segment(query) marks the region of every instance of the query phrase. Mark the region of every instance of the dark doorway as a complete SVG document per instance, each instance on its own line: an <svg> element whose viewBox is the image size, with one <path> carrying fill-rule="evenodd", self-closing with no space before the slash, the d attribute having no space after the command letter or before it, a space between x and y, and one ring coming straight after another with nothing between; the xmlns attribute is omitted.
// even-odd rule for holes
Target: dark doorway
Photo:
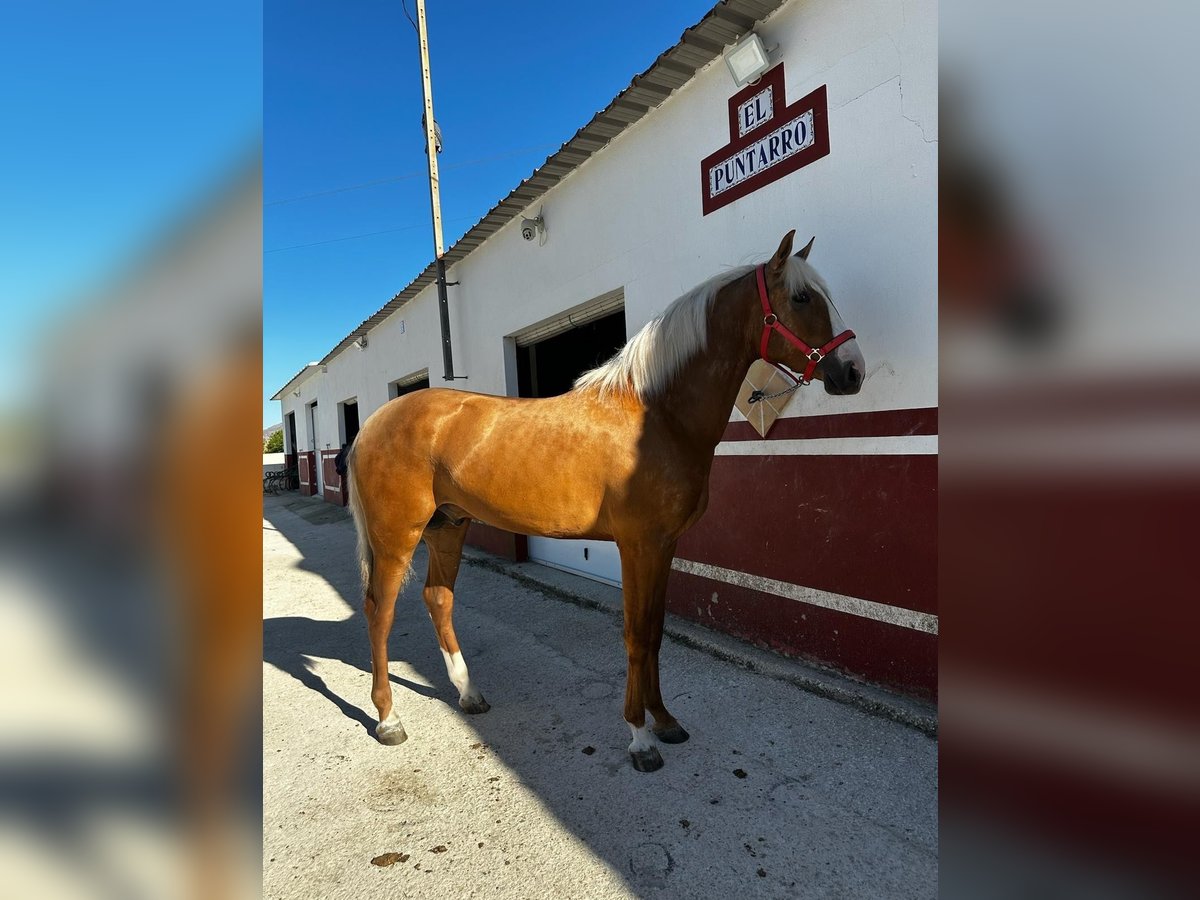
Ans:
<svg viewBox="0 0 1200 900"><path fill-rule="evenodd" d="M306 406L308 422L307 423L311 445L309 449L314 450L319 449L317 427L317 415L318 401L314 401Z"/></svg>
<svg viewBox="0 0 1200 900"><path fill-rule="evenodd" d="M287 440L288 442L285 451L294 457L298 450L296 433L295 412L289 412L286 417Z"/></svg>
<svg viewBox="0 0 1200 900"><path fill-rule="evenodd" d="M607 361L627 342L624 309L532 344L517 347L518 397L549 397L567 393L579 375Z"/></svg>
<svg viewBox="0 0 1200 900"><path fill-rule="evenodd" d="M391 382L388 386L390 399L394 399L400 396L431 387L428 375L418 380L403 384L396 382Z"/></svg>
<svg viewBox="0 0 1200 900"><path fill-rule="evenodd" d="M352 444L360 428L358 406L357 399L346 400L342 405L344 436L343 444L348 445Z"/></svg>

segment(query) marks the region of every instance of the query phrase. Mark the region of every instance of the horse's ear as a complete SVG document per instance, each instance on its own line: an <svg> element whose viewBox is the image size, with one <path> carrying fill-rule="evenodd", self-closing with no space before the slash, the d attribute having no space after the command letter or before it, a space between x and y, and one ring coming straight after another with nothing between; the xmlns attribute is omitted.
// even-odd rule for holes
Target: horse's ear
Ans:
<svg viewBox="0 0 1200 900"><path fill-rule="evenodd" d="M772 272L781 272L788 258L791 254L795 232L794 228L784 236L777 250L771 259L769 266Z"/></svg>
<svg viewBox="0 0 1200 900"><path fill-rule="evenodd" d="M815 236L813 236L805 247L800 250L796 255L802 259L807 260L814 242L815 242Z"/></svg>

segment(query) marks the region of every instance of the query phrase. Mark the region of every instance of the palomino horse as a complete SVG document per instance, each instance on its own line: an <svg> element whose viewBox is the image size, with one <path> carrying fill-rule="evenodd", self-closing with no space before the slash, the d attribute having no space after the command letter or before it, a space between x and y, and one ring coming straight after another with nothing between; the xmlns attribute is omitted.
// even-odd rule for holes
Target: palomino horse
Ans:
<svg viewBox="0 0 1200 900"><path fill-rule="evenodd" d="M491 708L470 678L452 623L453 590L469 522L474 519L512 532L553 537L615 540L621 556L627 673L624 717L632 732L630 751L635 769L652 772L664 765L655 740L682 743L689 735L664 706L659 681L659 654L664 622L666 584L677 539L705 512L712 459L749 366L761 356L823 381L827 394L857 394L866 368L852 332L846 331L823 282L806 260L813 241L792 257L794 231L787 234L768 263L726 271L677 299L606 364L581 376L568 394L546 399L506 398L441 389L417 392L389 402L366 421L348 455L350 502L357 528L373 664L372 698L380 716L375 736L384 744L400 744L407 736L393 703L387 648L397 598L418 541L424 538L430 556L423 597L464 712L481 714Z"/></svg>

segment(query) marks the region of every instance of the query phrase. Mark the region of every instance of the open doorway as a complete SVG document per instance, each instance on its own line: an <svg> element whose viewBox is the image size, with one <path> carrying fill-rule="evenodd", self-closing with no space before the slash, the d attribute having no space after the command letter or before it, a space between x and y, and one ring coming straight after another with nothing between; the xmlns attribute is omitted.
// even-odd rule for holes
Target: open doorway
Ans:
<svg viewBox="0 0 1200 900"><path fill-rule="evenodd" d="M567 393L581 374L603 363L618 351L626 342L626 331L624 309L534 343L517 345L518 397L549 397Z"/></svg>
<svg viewBox="0 0 1200 900"><path fill-rule="evenodd" d="M591 304L515 335L517 395L523 397L551 397L570 391L578 376L611 358L626 342L626 326L622 292L617 291ZM528 538L529 558L544 564L617 586L621 583L620 557L615 544L606 541L555 539L532 536Z"/></svg>
<svg viewBox="0 0 1200 900"><path fill-rule="evenodd" d="M347 446L352 444L360 428L359 415L359 409L357 398L351 398L338 404L339 410L340 446Z"/></svg>
<svg viewBox="0 0 1200 900"><path fill-rule="evenodd" d="M313 466L315 470L311 475L315 491L319 494L323 489L323 482L320 464L316 461L320 454L318 427L318 402L314 401L306 405L306 424L308 433L309 447L313 452Z"/></svg>
<svg viewBox="0 0 1200 900"><path fill-rule="evenodd" d="M298 489L298 455L299 449L297 441L295 411L286 414L284 426L285 438L285 460L284 464L287 475L287 489L292 490Z"/></svg>
<svg viewBox="0 0 1200 900"><path fill-rule="evenodd" d="M423 371L388 383L388 394L390 400L420 390L430 388L430 382L427 369Z"/></svg>
<svg viewBox="0 0 1200 900"><path fill-rule="evenodd" d="M308 435L308 449L314 450L318 450L317 412L318 404L317 400L306 405L306 420Z"/></svg>

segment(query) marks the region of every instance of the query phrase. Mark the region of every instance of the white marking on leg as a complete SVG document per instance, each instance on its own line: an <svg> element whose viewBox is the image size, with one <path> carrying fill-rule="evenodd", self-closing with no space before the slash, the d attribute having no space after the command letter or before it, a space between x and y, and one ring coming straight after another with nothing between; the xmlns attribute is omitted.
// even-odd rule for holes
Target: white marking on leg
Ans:
<svg viewBox="0 0 1200 900"><path fill-rule="evenodd" d="M385 730L389 729L404 730L401 720L395 708L393 708L385 719L381 719L379 723L379 728Z"/></svg>
<svg viewBox="0 0 1200 900"><path fill-rule="evenodd" d="M449 678L460 693L460 699L478 701L482 700L480 693L472 684L467 666L461 652L449 653L443 648L442 653Z"/></svg>
<svg viewBox="0 0 1200 900"><path fill-rule="evenodd" d="M629 752L635 753L644 751L655 748L656 744L649 727L644 724L639 727L628 722L633 738L632 742L629 746Z"/></svg>

